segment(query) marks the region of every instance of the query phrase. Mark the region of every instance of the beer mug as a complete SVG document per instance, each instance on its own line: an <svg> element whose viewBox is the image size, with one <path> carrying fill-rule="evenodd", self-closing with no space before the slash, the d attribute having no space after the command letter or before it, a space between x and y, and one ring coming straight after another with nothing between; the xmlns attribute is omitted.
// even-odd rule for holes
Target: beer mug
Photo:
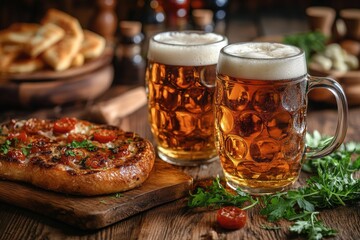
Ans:
<svg viewBox="0 0 360 240"><path fill-rule="evenodd" d="M159 157L165 161L174 164L191 166L212 161L217 159L217 152L215 147L213 102L216 73L216 66L221 48L227 45L227 38L218 34L189 31L180 31L178 32L165 32L157 34L150 39L148 53L148 60L145 79L147 88L149 119L152 132L156 142Z"/></svg>
<svg viewBox="0 0 360 240"><path fill-rule="evenodd" d="M337 148L345 138L347 127L347 101L341 86L335 80L324 77L314 77L307 74L307 66L304 52L297 47L274 43L257 43L237 43L226 46L221 51L217 68L217 77L215 91L215 111L216 145L223 170L228 185L233 188L240 188L252 194L269 194L284 190L293 184L298 179L304 157L312 158L321 157L329 154ZM314 88L325 88L332 92L336 98L338 110L338 123L335 136L331 142L322 149L307 149L305 141L306 130L307 94Z"/></svg>

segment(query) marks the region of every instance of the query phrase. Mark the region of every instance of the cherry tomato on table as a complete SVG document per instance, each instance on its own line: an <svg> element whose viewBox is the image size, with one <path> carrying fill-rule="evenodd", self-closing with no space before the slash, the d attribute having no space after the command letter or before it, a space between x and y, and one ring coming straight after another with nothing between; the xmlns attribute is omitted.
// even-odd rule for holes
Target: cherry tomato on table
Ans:
<svg viewBox="0 0 360 240"><path fill-rule="evenodd" d="M246 215L246 211L234 206L228 206L220 208L217 212L217 221L220 226L225 229L234 230L242 228L245 225L247 216Z"/></svg>
<svg viewBox="0 0 360 240"><path fill-rule="evenodd" d="M61 118L55 121L54 124L53 128L54 132L59 133L65 133L69 132L74 129L77 121L73 118L63 117L65 118Z"/></svg>
<svg viewBox="0 0 360 240"><path fill-rule="evenodd" d="M115 140L117 136L116 137L116 133L112 130L104 129L102 129L97 131L93 133L94 140L95 140L101 143L106 143Z"/></svg>

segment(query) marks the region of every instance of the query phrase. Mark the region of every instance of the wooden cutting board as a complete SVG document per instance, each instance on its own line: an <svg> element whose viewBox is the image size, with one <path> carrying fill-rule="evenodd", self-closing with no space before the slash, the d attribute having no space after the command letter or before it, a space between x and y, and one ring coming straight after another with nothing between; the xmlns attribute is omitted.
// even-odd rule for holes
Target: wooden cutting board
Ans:
<svg viewBox="0 0 360 240"><path fill-rule="evenodd" d="M44 190L25 184L7 181L0 181L0 200L10 204L25 208L38 213L43 214L82 229L98 229L110 225L133 215L151 208L183 197L187 195L192 185L192 178L173 166L157 159L153 169L148 179L138 188L122 193L118 196L114 194L94 197L83 197L61 194Z"/></svg>

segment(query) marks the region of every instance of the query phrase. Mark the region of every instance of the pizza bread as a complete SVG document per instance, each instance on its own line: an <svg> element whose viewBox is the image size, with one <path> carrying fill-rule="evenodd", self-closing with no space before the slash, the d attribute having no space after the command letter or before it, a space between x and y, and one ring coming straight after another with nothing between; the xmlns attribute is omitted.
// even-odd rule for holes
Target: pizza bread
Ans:
<svg viewBox="0 0 360 240"><path fill-rule="evenodd" d="M0 179L25 182L45 189L67 194L90 196L115 193L125 191L141 185L148 177L154 164L155 154L152 144L147 140L132 132L126 132L116 127L107 125L100 125L73 118L63 118L56 120L33 119L23 120L13 120L1 125L0 146Z"/></svg>
<svg viewBox="0 0 360 240"><path fill-rule="evenodd" d="M63 29L52 23L46 23L39 28L31 39L25 44L24 49L30 56L35 57L42 53L44 50L51 46L58 41L65 35L65 31Z"/></svg>
<svg viewBox="0 0 360 240"><path fill-rule="evenodd" d="M84 38L83 42L81 46L80 52L84 55L85 59L92 59L100 56L103 52L105 48L106 43L105 38L93 32L88 30L84 30Z"/></svg>

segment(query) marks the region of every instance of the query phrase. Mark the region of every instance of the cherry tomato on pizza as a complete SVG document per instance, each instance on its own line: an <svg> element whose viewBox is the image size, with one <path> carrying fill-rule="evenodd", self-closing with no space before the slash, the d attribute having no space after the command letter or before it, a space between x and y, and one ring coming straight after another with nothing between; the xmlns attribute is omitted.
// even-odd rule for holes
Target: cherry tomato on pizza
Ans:
<svg viewBox="0 0 360 240"><path fill-rule="evenodd" d="M86 168L94 169L98 169L107 167L109 162L108 157L104 154L105 155L100 154L96 154L91 156L87 158L86 157L85 164L84 162Z"/></svg>
<svg viewBox="0 0 360 240"><path fill-rule="evenodd" d="M61 119L57 120L54 122L53 131L57 133L67 133L74 129L77 121L76 119L67 117L63 117L65 118L59 118Z"/></svg>
<svg viewBox="0 0 360 240"><path fill-rule="evenodd" d="M25 131L21 131L19 132L13 132L9 133L8 138L9 140L16 139L21 142L25 142L27 138L27 133Z"/></svg>
<svg viewBox="0 0 360 240"><path fill-rule="evenodd" d="M12 149L8 151L7 156L11 159L17 161L23 161L25 160L25 156L23 152L20 150L16 149Z"/></svg>
<svg viewBox="0 0 360 240"><path fill-rule="evenodd" d="M217 221L220 226L225 229L232 230L240 229L241 228L245 226L247 216L246 215L246 211L234 206L227 206L220 208L217 212Z"/></svg>
<svg viewBox="0 0 360 240"><path fill-rule="evenodd" d="M117 136L115 132L116 131L105 129L100 129L102 130L95 131L93 135L95 141L97 141L101 143L106 143L114 140L118 137Z"/></svg>

